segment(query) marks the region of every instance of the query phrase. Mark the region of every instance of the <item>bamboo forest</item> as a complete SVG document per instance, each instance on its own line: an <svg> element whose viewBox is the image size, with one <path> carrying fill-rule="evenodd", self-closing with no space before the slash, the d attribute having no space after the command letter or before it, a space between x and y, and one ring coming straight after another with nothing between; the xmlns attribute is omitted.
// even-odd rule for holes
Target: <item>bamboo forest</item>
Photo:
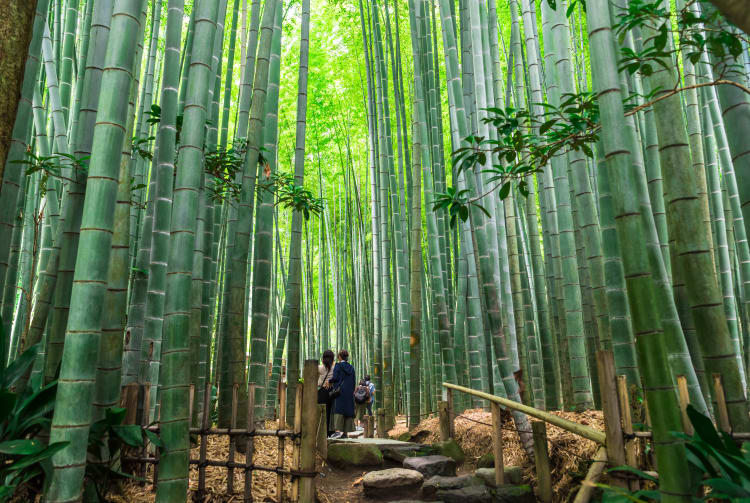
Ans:
<svg viewBox="0 0 750 503"><path fill-rule="evenodd" d="M750 501L750 415L750 1L741 0L182 0L3 0L0 30L0 501L89 502L281 501L640 502Z"/></svg>

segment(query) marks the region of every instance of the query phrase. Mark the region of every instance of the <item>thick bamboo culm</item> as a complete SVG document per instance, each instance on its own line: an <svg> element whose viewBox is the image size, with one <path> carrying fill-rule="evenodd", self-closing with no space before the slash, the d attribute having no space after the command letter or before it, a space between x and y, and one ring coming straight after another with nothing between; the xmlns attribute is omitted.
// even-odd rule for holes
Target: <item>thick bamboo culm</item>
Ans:
<svg viewBox="0 0 750 503"><path fill-rule="evenodd" d="M442 385L447 388L469 394L489 401L505 407L519 411L565 430L603 445L606 441L606 437L605 433L599 430L570 421L545 411L540 410L511 400L468 388L445 382Z"/></svg>

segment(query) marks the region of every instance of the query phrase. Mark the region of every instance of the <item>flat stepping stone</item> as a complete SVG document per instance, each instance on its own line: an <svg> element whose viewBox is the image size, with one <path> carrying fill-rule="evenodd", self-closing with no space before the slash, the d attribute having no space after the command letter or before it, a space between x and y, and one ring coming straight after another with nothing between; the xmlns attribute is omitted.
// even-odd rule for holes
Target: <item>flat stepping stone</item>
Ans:
<svg viewBox="0 0 750 503"><path fill-rule="evenodd" d="M438 455L431 455L429 456L411 457L404 459L403 464L404 468L416 470L423 474L426 477L431 477L437 475L449 477L456 477L456 461L449 457Z"/></svg>
<svg viewBox="0 0 750 503"><path fill-rule="evenodd" d="M518 485L522 483L523 473L521 466L506 466L504 469L504 481L506 485ZM475 475L489 485L493 487L495 486L495 475L494 468L480 468L475 471Z"/></svg>
<svg viewBox="0 0 750 503"><path fill-rule="evenodd" d="M477 485L483 486L485 482L471 474L457 477L433 476L426 480L422 487L422 495L427 498L431 498L440 490L447 490L458 489L470 486Z"/></svg>
<svg viewBox="0 0 750 503"><path fill-rule="evenodd" d="M428 445L415 445L415 447L408 446L404 447L399 446L395 447L385 447L381 449L384 458L397 463L402 464L405 459L409 457L416 457L437 454L433 447Z"/></svg>
<svg viewBox="0 0 750 503"><path fill-rule="evenodd" d="M490 489L486 486L482 484L480 485L473 485L460 488L450 489L441 489L436 492L436 497L446 503L493 503L493 495Z"/></svg>
<svg viewBox="0 0 750 503"><path fill-rule="evenodd" d="M383 462L383 457L381 451L376 446L367 444L347 443L336 443L328 446L327 457L327 461L334 466L345 469L350 468L380 466Z"/></svg>
<svg viewBox="0 0 750 503"><path fill-rule="evenodd" d="M413 470L401 468L392 468L390 469L373 471L364 475L362 481L364 492L366 496L377 499L388 499L390 500L402 498L411 499L418 497L424 478L420 472Z"/></svg>
<svg viewBox="0 0 750 503"><path fill-rule="evenodd" d="M410 442L404 442L392 439L378 438L364 438L348 438L328 439L328 445L339 444L361 444L374 445L381 449L390 448L410 448L417 449L423 446Z"/></svg>

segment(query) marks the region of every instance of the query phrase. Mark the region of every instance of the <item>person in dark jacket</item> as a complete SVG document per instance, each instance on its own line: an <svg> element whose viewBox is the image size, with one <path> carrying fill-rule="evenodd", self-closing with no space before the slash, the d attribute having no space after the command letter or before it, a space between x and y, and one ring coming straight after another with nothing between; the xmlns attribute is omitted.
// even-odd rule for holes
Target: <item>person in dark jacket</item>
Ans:
<svg viewBox="0 0 750 503"><path fill-rule="evenodd" d="M354 421L355 412L354 407L355 371L353 366L348 362L349 354L347 350L341 350L338 354L338 362L334 368L333 377L330 382L332 388L341 387L341 394L336 398L334 410L335 414L334 423L336 432L333 437L346 437L348 432L355 432Z"/></svg>

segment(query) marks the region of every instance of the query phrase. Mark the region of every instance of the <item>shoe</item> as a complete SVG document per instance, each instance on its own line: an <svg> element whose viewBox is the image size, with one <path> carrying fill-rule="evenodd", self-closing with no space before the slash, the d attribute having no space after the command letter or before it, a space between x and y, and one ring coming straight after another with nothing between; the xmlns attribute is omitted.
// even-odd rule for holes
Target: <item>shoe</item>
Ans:
<svg viewBox="0 0 750 503"><path fill-rule="evenodd" d="M340 432L335 432L328 438L333 439L337 439L342 437L344 435Z"/></svg>

